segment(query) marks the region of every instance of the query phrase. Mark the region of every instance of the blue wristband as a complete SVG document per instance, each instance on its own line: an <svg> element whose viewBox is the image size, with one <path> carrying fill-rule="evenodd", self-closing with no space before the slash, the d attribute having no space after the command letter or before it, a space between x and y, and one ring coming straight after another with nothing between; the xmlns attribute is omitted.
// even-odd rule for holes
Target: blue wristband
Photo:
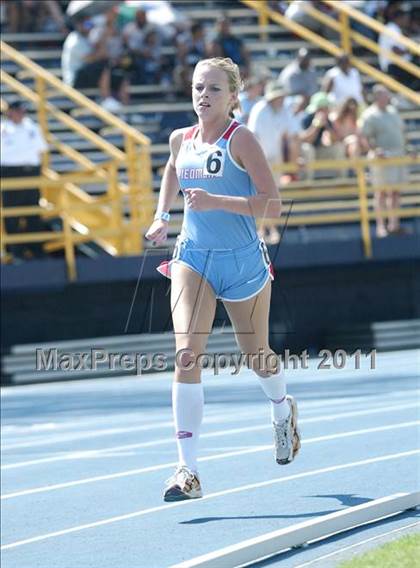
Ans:
<svg viewBox="0 0 420 568"><path fill-rule="evenodd" d="M160 212L156 212L154 219L155 220L162 220L168 222L169 222L170 218L170 214L167 212L162 211Z"/></svg>

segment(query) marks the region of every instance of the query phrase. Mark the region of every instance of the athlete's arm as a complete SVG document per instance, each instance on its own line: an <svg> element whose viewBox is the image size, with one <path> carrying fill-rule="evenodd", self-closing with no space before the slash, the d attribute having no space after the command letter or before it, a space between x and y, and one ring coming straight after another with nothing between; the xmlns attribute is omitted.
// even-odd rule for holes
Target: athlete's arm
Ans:
<svg viewBox="0 0 420 568"><path fill-rule="evenodd" d="M172 132L169 141L170 151L170 155L166 165L162 179L157 209L159 211L164 211L169 212L173 204L180 189L176 172L176 160L182 142L183 132L184 129L179 129Z"/></svg>
<svg viewBox="0 0 420 568"><path fill-rule="evenodd" d="M179 129L172 132L169 140L170 152L170 156L166 164L161 183L157 209L158 212L169 212L174 202L179 191L179 186L175 167L176 160L182 141L183 133L183 129ZM168 222L163 220L155 220L145 234L146 238L153 241L157 244L163 243L167 239Z"/></svg>
<svg viewBox="0 0 420 568"><path fill-rule="evenodd" d="M226 196L209 194L203 190L197 189L183 190L187 197L187 202L189 206L196 210L222 209L234 213L258 217L279 218L281 213L281 199L269 166L260 145L254 136L247 128L241 127L233 134L231 141L231 152L233 157L240 165L246 169L257 190L257 195L249 197Z"/></svg>

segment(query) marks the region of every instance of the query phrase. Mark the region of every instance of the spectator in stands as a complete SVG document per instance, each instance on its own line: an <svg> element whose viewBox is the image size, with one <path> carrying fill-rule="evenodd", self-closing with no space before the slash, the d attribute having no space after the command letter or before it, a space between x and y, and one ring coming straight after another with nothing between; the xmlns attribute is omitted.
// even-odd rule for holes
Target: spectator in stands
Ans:
<svg viewBox="0 0 420 568"><path fill-rule="evenodd" d="M204 26L199 22L194 22L191 26L189 31L179 35L177 39L177 45L176 66L174 70L174 77L175 83L179 91L190 99L191 95L191 89L193 70L198 61L207 57L208 51L205 36Z"/></svg>
<svg viewBox="0 0 420 568"><path fill-rule="evenodd" d="M218 20L215 34L210 44L210 57L228 57L239 66L243 78L247 77L249 73L250 59L249 54L245 47L244 42L239 38L232 34L230 26L230 20L226 15L222 15Z"/></svg>
<svg viewBox="0 0 420 568"><path fill-rule="evenodd" d="M126 63L124 41L117 24L118 11L114 8L110 8L102 17L100 22L95 25L89 34L89 41L92 45L94 50L105 53L110 72L110 88L111 92L116 93L119 100L124 104L129 104L129 92L128 63ZM103 101L102 105L112 112L119 110L119 103L114 99Z"/></svg>
<svg viewBox="0 0 420 568"><path fill-rule="evenodd" d="M300 134L300 139L302 143L302 153L306 163L317 160L330 159L344 159L345 155L344 145L340 140L338 135L330 118L331 104L327 93L320 91L312 96L309 105L306 110L306 115L302 122L302 126L303 130ZM309 171L308 176L313 178L313 171Z"/></svg>
<svg viewBox="0 0 420 568"><path fill-rule="evenodd" d="M256 103L260 101L263 95L266 81L266 77L260 77L255 76L247 78L244 82L244 89L239 93L238 97L240 105L240 109L237 109L235 116L238 120L244 124L248 124L249 117L252 109Z"/></svg>
<svg viewBox="0 0 420 568"><path fill-rule="evenodd" d="M264 98L255 104L250 113L248 127L255 135L261 145L267 160L273 172L275 180L280 184L280 175L276 170L284 161L285 151L290 162L297 163L299 155L299 147L298 132L291 109L284 104L284 100L287 93L277 82L272 81L266 84ZM279 242L280 236L276 226L265 222L261 230L270 232L266 241L273 245Z"/></svg>
<svg viewBox="0 0 420 568"><path fill-rule="evenodd" d="M317 90L317 74L311 67L311 57L309 52L306 48L302 48L298 51L297 58L287 65L280 74L278 80L279 82L291 96L297 95L301 95L307 99L305 103L308 103L310 98Z"/></svg>
<svg viewBox="0 0 420 568"><path fill-rule="evenodd" d="M1 121L0 138L0 154L1 178L35 177L40 175L42 153L46 151L48 147L37 124L26 116L26 107L22 101L15 101L8 106L7 118ZM30 189L2 191L2 207L39 206L39 189ZM45 231L43 223L39 215L29 215L31 216L11 217L5 217L5 229L8 234ZM14 258L28 259L41 256L43 252L41 243L7 245Z"/></svg>
<svg viewBox="0 0 420 568"><path fill-rule="evenodd" d="M134 21L127 24L123 31L123 36L129 51L132 61L132 68L134 72L132 78L133 82L137 84L154 84L161 83L167 63L162 53L163 36L159 27L148 22L146 10L139 9L136 12Z"/></svg>
<svg viewBox="0 0 420 568"><path fill-rule="evenodd" d="M357 69L353 67L347 54L343 54L336 58L336 65L326 72L323 83L323 90L330 94L331 101L337 106L342 104L344 100L350 97L356 99L357 103L361 105L364 103L364 91L360 75Z"/></svg>
<svg viewBox="0 0 420 568"><path fill-rule="evenodd" d="M361 117L361 128L370 149L369 156L373 158L381 158L403 156L405 151L404 123L395 107L391 105L391 99L389 91L383 85L377 85L373 88L374 98L374 103L364 111ZM407 178L406 166L393 165L387 166L371 165L372 185L377 189L375 197L375 206L377 214L376 231L378 237L385 237L390 233L400 233L400 219L394 214L388 214L388 222L386 225L385 218L380 215L388 210L398 209L400 205L400 195L398 190L386 189L381 189L383 185L392 186L404 183Z"/></svg>
<svg viewBox="0 0 420 568"><path fill-rule="evenodd" d="M147 12L141 8L136 11L134 21L127 23L123 30L123 37L126 44L131 52L140 56L146 34L151 31L157 31L157 27L153 24L148 22L147 17Z"/></svg>
<svg viewBox="0 0 420 568"><path fill-rule="evenodd" d="M100 86L104 98L110 95L109 90L109 69L107 63L107 52L104 44L100 44L94 49L88 38L93 25L90 19L86 18L81 18L74 21L75 30L68 35L63 46L61 62L62 66L62 76L65 83L77 89L87 88Z"/></svg>
<svg viewBox="0 0 420 568"><path fill-rule="evenodd" d="M196 65L198 61L207 55L207 49L204 25L200 22L193 22L189 31L181 35L177 39L177 60L179 64L192 67Z"/></svg>
<svg viewBox="0 0 420 568"><path fill-rule="evenodd" d="M345 150L346 157L350 158L355 158L361 155L366 148L364 142L364 140L358 125L358 101L352 97L347 97L341 104L336 111L332 113L331 120L334 128L339 140L343 142Z"/></svg>
<svg viewBox="0 0 420 568"><path fill-rule="evenodd" d="M383 71L406 86L416 91L420 89L420 81L412 74L390 60L385 51L389 51L393 52L401 57L405 60L411 62L412 56L405 46L398 39L381 32L379 39L379 46L381 50L379 57L380 66ZM390 20L385 27L387 29L402 37L404 31L408 28L409 22L409 11L398 10L393 13Z"/></svg>

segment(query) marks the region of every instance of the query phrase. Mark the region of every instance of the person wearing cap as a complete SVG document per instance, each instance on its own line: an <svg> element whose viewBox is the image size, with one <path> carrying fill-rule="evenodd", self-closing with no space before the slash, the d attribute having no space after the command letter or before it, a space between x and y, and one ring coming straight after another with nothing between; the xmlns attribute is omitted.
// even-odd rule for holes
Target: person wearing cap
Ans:
<svg viewBox="0 0 420 568"><path fill-rule="evenodd" d="M42 155L48 148L44 138L37 124L26 115L26 107L22 101L16 101L9 104L6 118L1 120L0 137L0 154L1 178L11 178L36 177L40 175ZM39 206L39 190L34 188L19 190L2 190L2 207ZM23 232L37 232L46 230L38 214L24 217L5 217L5 229L8 234ZM42 243L31 243L29 244L14 244L7 247L13 257L29 259L35 256L42 256Z"/></svg>
<svg viewBox="0 0 420 568"><path fill-rule="evenodd" d="M370 148L369 157L376 158L396 157L405 155L404 123L397 110L391 103L390 92L383 86L378 84L373 87L374 100L373 104L365 110L360 119L362 133L365 137ZM400 233L400 220L395 214L388 214L388 222L381 214L388 209L392 210L400 208L400 194L398 190L382 190L381 186L399 185L407 181L407 171L405 166L397 165L384 166L380 165L372 165L370 168L372 185L376 188L375 201L375 207L377 214L376 233L379 238L386 237L389 233Z"/></svg>
<svg viewBox="0 0 420 568"><path fill-rule="evenodd" d="M309 51L305 48L302 48L298 50L297 58L287 65L279 74L278 81L291 96L300 95L306 98L308 103L310 98L317 90L317 73L311 68L311 59Z"/></svg>
<svg viewBox="0 0 420 568"><path fill-rule="evenodd" d="M327 93L320 91L312 96L309 104L306 110L306 115L303 119L302 124L303 129L300 134L300 139L302 143L302 153L306 163L311 162L316 160L345 159L345 149L333 124L329 117L331 107L331 103ZM309 170L308 177L313 179L313 170Z"/></svg>
<svg viewBox="0 0 420 568"><path fill-rule="evenodd" d="M264 98L255 104L251 110L247 126L255 135L259 141L277 182L280 183L280 175L276 171L284 161L284 153L287 152L288 162L297 163L299 156L300 147L298 138L299 126L294 119L293 111L284 102L287 92L275 81L270 81L265 88ZM262 228L270 230L266 241L272 244L278 243L280 237L276 227L269 224Z"/></svg>

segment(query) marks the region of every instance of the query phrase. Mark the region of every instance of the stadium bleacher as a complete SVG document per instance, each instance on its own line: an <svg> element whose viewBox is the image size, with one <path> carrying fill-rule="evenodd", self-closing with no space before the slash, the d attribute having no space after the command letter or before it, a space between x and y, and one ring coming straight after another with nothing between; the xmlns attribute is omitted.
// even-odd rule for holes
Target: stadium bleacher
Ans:
<svg viewBox="0 0 420 568"><path fill-rule="evenodd" d="M313 64L320 76L334 64L334 58L313 45L299 38L276 24L267 25L261 30L256 12L245 7L241 3L180 1L175 0L171 4L190 20L203 22L210 30L221 13L227 13L232 23L232 31L244 40L250 53L254 68L267 68L275 77L290 61L292 55L302 46L311 50ZM121 118L149 137L151 145L153 176L153 189L157 198L163 166L168 158L168 136L173 129L193 123L195 119L191 103L177 93L173 85L132 85L130 89L131 103L121 108ZM61 79L60 59L64 36L57 33L10 34L4 33L3 40ZM124 139L118 131L105 125L87 110L74 107L74 102L62 96L51 93L48 99L61 110L69 114L117 147L122 148ZM66 128L60 121L49 118L49 129L61 141L80 151L94 163L99 164L108 158L95 145ZM406 124L407 138L413 149L420 149L420 111L414 108L402 109L400 113ZM51 167L60 174L73 171L77 166L74 161L52 149L50 160ZM12 62L5 60L1 67L31 89L34 85L34 79L30 72L20 69ZM170 235L172 243L179 228L182 212L182 202L179 198L176 203ZM101 184L80 185L89 194L101 195L105 190ZM5 85L2 95L5 102L11 102L17 96ZM94 100L100 101L99 89L88 89L81 91ZM360 52L360 57L377 68L377 57ZM420 170L412 168L411 181L420 183ZM348 178L334 179L334 184L339 187L348 185ZM364 75L363 81L367 87L372 86L373 78ZM174 46L165 46L164 53L174 55ZM267 36L263 42L260 35L262 30ZM36 110L33 105L29 113L35 115ZM325 179L325 186L329 188L329 180ZM292 183L288 189L300 186Z"/></svg>

